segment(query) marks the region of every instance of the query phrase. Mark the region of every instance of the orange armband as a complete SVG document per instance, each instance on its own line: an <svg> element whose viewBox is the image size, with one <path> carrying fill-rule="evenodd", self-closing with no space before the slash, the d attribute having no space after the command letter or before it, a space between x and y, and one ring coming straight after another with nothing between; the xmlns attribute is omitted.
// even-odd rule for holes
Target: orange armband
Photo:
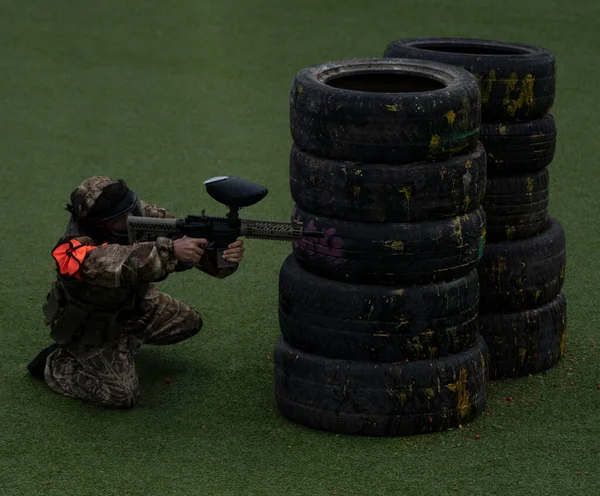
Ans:
<svg viewBox="0 0 600 496"><path fill-rule="evenodd" d="M78 240L73 239L60 245L53 250L52 255L59 267L60 274L74 276L79 279L81 279L80 269L85 257L89 251L90 251L98 247L96 246L90 246L81 244ZM109 243L104 243L103 246Z"/></svg>

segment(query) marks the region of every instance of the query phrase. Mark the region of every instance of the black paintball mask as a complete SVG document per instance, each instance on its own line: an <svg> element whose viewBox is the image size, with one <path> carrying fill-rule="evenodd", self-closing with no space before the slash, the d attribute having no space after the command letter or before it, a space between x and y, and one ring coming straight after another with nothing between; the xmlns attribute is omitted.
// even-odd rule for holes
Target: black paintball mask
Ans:
<svg viewBox="0 0 600 496"><path fill-rule="evenodd" d="M85 195L75 192L71 196L72 204L68 204L66 210L70 212L83 231L99 242L110 242L125 245L130 244L126 228L122 230L116 230L110 222L130 212L137 217L142 215L140 203L137 193L129 189L123 180L119 180L105 187L90 210L86 215L79 217L76 213L80 211L79 206L85 201Z"/></svg>

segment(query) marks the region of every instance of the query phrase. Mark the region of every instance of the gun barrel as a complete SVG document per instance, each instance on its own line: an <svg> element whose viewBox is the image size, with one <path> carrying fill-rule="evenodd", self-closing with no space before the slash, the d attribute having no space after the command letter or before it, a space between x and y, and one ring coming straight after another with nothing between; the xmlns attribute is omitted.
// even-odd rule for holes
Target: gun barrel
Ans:
<svg viewBox="0 0 600 496"><path fill-rule="evenodd" d="M301 238L308 235L313 235L318 236L322 234L312 231L305 231L300 223L278 221L256 220L241 219L241 236L258 239L269 240L292 240Z"/></svg>

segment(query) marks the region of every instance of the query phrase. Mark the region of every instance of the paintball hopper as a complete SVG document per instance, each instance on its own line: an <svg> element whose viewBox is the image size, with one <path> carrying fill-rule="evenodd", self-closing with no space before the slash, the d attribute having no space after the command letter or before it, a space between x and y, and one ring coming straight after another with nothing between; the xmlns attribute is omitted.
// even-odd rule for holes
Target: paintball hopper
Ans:
<svg viewBox="0 0 600 496"><path fill-rule="evenodd" d="M217 201L231 208L241 208L253 205L259 202L268 194L268 190L264 187L247 180L230 176L219 176L206 180L204 183L208 194Z"/></svg>

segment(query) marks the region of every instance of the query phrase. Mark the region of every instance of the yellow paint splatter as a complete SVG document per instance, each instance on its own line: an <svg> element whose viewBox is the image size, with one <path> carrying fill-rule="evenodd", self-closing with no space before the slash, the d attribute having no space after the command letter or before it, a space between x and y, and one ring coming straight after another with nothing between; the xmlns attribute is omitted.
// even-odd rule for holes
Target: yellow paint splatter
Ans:
<svg viewBox="0 0 600 496"><path fill-rule="evenodd" d="M470 197L468 196L465 197L465 201L464 210L467 211L468 211L471 201Z"/></svg>
<svg viewBox="0 0 600 496"><path fill-rule="evenodd" d="M482 103L488 103L490 95L493 85L496 80L496 70L490 70L484 86L483 83L483 79L481 82L481 87Z"/></svg>
<svg viewBox="0 0 600 496"><path fill-rule="evenodd" d="M391 292L394 294L399 295L403 295L405 292L405 290L403 289L398 289Z"/></svg>
<svg viewBox="0 0 600 496"><path fill-rule="evenodd" d="M538 302L540 297L541 297L542 293L542 290L538 289L535 294L535 299L536 303Z"/></svg>
<svg viewBox="0 0 600 496"><path fill-rule="evenodd" d="M459 378L456 387L458 398L457 407L460 417L464 419L469 413L470 408L469 401L469 393L467 389L467 372L465 368L462 368L459 373Z"/></svg>
<svg viewBox="0 0 600 496"><path fill-rule="evenodd" d="M398 106L396 104L392 105L387 105L386 103L386 110L392 112L398 112L399 110Z"/></svg>
<svg viewBox="0 0 600 496"><path fill-rule="evenodd" d="M568 331L564 330L561 337L560 350L560 356L563 356L565 352L566 348L566 340L567 332Z"/></svg>
<svg viewBox="0 0 600 496"><path fill-rule="evenodd" d="M512 72L506 82L507 92L509 92L513 91L517 84L519 80L518 74L514 72Z"/></svg>
<svg viewBox="0 0 600 496"><path fill-rule="evenodd" d="M298 93L303 93L304 91L304 89L302 85L299 85L297 89L298 91Z"/></svg>
<svg viewBox="0 0 600 496"><path fill-rule="evenodd" d="M407 186L398 189L398 192L404 194L404 195L406 199L406 205L407 215L410 220L410 201L412 194L412 189Z"/></svg>
<svg viewBox="0 0 600 496"><path fill-rule="evenodd" d="M519 359L522 364L525 360L526 355L527 351L525 348L521 348L519 351Z"/></svg>
<svg viewBox="0 0 600 496"><path fill-rule="evenodd" d="M410 341L407 343L407 347L412 350L415 356L423 357L423 347L421 343L418 339L414 339L416 340ZM409 323L408 319L404 320L401 325L404 325Z"/></svg>
<svg viewBox="0 0 600 496"><path fill-rule="evenodd" d="M507 133L508 129L506 124L500 124L498 128L499 132L500 135L505 136Z"/></svg>
<svg viewBox="0 0 600 496"><path fill-rule="evenodd" d="M484 356L480 351L480 360L482 371L482 379L485 383L486 379L486 361Z"/></svg>
<svg viewBox="0 0 600 496"><path fill-rule="evenodd" d="M473 162L469 160L465 162L465 168L468 169L472 168L473 163L471 163Z"/></svg>
<svg viewBox="0 0 600 496"><path fill-rule="evenodd" d="M427 398L427 407L430 407L431 400L434 398L435 393L433 389L434 388L426 388L425 391L424 391Z"/></svg>
<svg viewBox="0 0 600 496"><path fill-rule="evenodd" d="M442 181L444 180L447 172L447 169L444 165L440 170L440 174Z"/></svg>
<svg viewBox="0 0 600 496"><path fill-rule="evenodd" d="M513 239L516 233L516 227L514 226L506 226L505 231L507 240L509 240Z"/></svg>
<svg viewBox="0 0 600 496"><path fill-rule="evenodd" d="M531 178L527 178L527 192L530 198L530 202L532 199L532 194L534 187L534 180Z"/></svg>
<svg viewBox="0 0 600 496"><path fill-rule="evenodd" d="M453 237L455 237L458 242L462 245L464 241L463 238L462 225L461 221L462 217L458 216L453 221Z"/></svg>
<svg viewBox="0 0 600 496"><path fill-rule="evenodd" d="M564 280L566 273L566 268L564 265L561 269L559 277Z"/></svg>
<svg viewBox="0 0 600 496"><path fill-rule="evenodd" d="M361 169L356 169L354 172L354 174L358 176L362 176L363 172Z"/></svg>
<svg viewBox="0 0 600 496"><path fill-rule="evenodd" d="M389 245L393 250L402 251L403 251L404 247L404 245L402 241L400 240L395 240L397 241L392 241Z"/></svg>
<svg viewBox="0 0 600 496"><path fill-rule="evenodd" d="M450 110L445 116L449 124L449 125L453 125L454 122L456 117L456 112L455 114L454 110Z"/></svg>
<svg viewBox="0 0 600 496"><path fill-rule="evenodd" d="M398 321L399 326L404 326L409 324L410 322L407 316L403 314L399 316Z"/></svg>
<svg viewBox="0 0 600 496"><path fill-rule="evenodd" d="M535 79L532 74L527 74L522 80L516 99L511 98L511 94L515 90L519 80L517 73L512 73L510 77L507 81L505 96L503 103L508 115L515 116L517 111L524 106L532 106L534 99L534 92L533 90Z"/></svg>
<svg viewBox="0 0 600 496"><path fill-rule="evenodd" d="M361 192L361 190L360 186L354 186L353 189L353 195L355 196L359 196Z"/></svg>
<svg viewBox="0 0 600 496"><path fill-rule="evenodd" d="M441 139L439 135L433 135L430 141L430 150L432 151L437 147L439 146Z"/></svg>

